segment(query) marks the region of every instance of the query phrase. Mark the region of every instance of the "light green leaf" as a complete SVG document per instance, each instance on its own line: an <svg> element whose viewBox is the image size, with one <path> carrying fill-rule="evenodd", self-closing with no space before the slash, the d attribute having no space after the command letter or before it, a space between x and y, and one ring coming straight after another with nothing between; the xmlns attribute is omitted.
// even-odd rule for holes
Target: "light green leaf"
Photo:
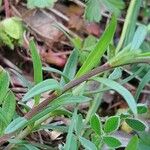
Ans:
<svg viewBox="0 0 150 150"><path fill-rule="evenodd" d="M10 79L8 74L0 65L0 104L1 104L5 96L8 91L9 85L9 81Z"/></svg>
<svg viewBox="0 0 150 150"><path fill-rule="evenodd" d="M79 140L84 148L87 150L97 150L97 146L96 148L95 144L88 140L83 137L81 137L80 135Z"/></svg>
<svg viewBox="0 0 150 150"><path fill-rule="evenodd" d="M118 116L111 116L113 117L109 117L106 121L104 125L104 132L106 133L110 133L115 131L118 130L118 129L120 125L120 117Z"/></svg>
<svg viewBox="0 0 150 150"><path fill-rule="evenodd" d="M139 48L143 42L146 36L148 31L146 26L142 25L140 25L137 29L134 35L133 40L131 44L131 50L135 50L139 49Z"/></svg>
<svg viewBox="0 0 150 150"><path fill-rule="evenodd" d="M101 7L100 9L101 5L100 0L86 0L85 16L86 19L91 22L99 22L101 19L101 10L100 12Z"/></svg>
<svg viewBox="0 0 150 150"><path fill-rule="evenodd" d="M28 150L40 150L40 149L36 147L31 144L24 144L24 145L27 149Z"/></svg>
<svg viewBox="0 0 150 150"><path fill-rule="evenodd" d="M14 119L7 127L5 130L5 134L8 134L16 131L17 130L22 128L25 127L26 123L27 125L28 120L26 118L22 117L17 117L19 118Z"/></svg>
<svg viewBox="0 0 150 150"><path fill-rule="evenodd" d="M40 57L37 51L36 46L33 40L31 40L29 44L29 48L31 52L32 61L33 61L34 76L34 80L35 84L36 84L40 83L43 79L42 68L42 63L40 59ZM39 95L35 97L35 104L37 105L38 104L40 99L40 95Z"/></svg>
<svg viewBox="0 0 150 150"><path fill-rule="evenodd" d="M63 73L69 80L72 80L74 77L76 72L78 61L78 50L74 49L72 53L70 55L64 68ZM63 77L61 77L60 83L62 86L66 84L66 83Z"/></svg>
<svg viewBox="0 0 150 150"><path fill-rule="evenodd" d="M27 0L27 7L32 9L36 7L41 8L49 7L53 7L54 3L58 0Z"/></svg>
<svg viewBox="0 0 150 150"><path fill-rule="evenodd" d="M124 149L127 150L137 150L138 148L138 146L139 140L137 136L133 136L129 142L126 148Z"/></svg>
<svg viewBox="0 0 150 150"><path fill-rule="evenodd" d="M29 100L31 98L37 95L50 90L56 90L61 91L61 88L59 84L56 80L52 79L49 79L45 80L40 83L39 83L29 90L24 96L22 100L23 102L24 100L24 102Z"/></svg>
<svg viewBox="0 0 150 150"><path fill-rule="evenodd" d="M102 138L104 139L103 140L106 145L107 143L107 147L108 146L111 148L117 148L121 146L121 142L116 138L112 136L106 136Z"/></svg>
<svg viewBox="0 0 150 150"><path fill-rule="evenodd" d="M137 114L137 108L135 100L131 93L125 88L123 86L116 82L109 79L94 77L96 78L92 78L95 80L102 83L107 86L116 91L121 95L122 95L125 100L127 103L129 107L134 114Z"/></svg>
<svg viewBox="0 0 150 150"><path fill-rule="evenodd" d="M4 102L2 106L2 109L5 115L5 118L8 122L9 123L13 118L15 112L16 106L16 99L14 93L11 91L9 91L6 96L4 100Z"/></svg>
<svg viewBox="0 0 150 150"><path fill-rule="evenodd" d="M146 124L141 121L137 119L130 118L126 118L128 119L125 119L126 123L133 129L136 131L146 131L144 130L148 127L145 125Z"/></svg>
<svg viewBox="0 0 150 150"><path fill-rule="evenodd" d="M95 131L96 135L97 133L100 137L102 133L102 124L100 119L98 115L96 114L92 116L90 122L91 128Z"/></svg>
<svg viewBox="0 0 150 150"><path fill-rule="evenodd" d="M22 22L18 19L14 17L13 18L9 18L2 21L2 24L4 27L5 32L11 37L18 40L23 36L23 29Z"/></svg>
<svg viewBox="0 0 150 150"><path fill-rule="evenodd" d="M150 69L145 75L140 82L135 94L135 98L137 101L139 97L141 92L145 86L150 80Z"/></svg>
<svg viewBox="0 0 150 150"><path fill-rule="evenodd" d="M112 18L110 22L106 28L103 34L99 40L95 47L90 53L84 63L79 70L76 76L76 77L80 77L82 75L86 73L96 66L97 66L106 50L110 43L113 38L116 28L117 21L116 20L115 16L112 16Z"/></svg>

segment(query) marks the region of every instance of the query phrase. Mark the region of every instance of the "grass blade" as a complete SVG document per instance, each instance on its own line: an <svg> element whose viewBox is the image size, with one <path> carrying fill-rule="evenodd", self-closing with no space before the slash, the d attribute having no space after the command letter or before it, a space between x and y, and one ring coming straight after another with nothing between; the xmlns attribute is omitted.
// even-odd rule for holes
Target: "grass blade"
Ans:
<svg viewBox="0 0 150 150"><path fill-rule="evenodd" d="M137 109L136 102L134 98L130 92L128 90L118 83L112 80L104 78L100 78L97 77L93 78L94 80L99 82L107 86L116 91L121 95L122 95L125 100L127 103L129 107L134 114L137 114Z"/></svg>
<svg viewBox="0 0 150 150"><path fill-rule="evenodd" d="M31 40L29 46L30 52L31 50L31 55L33 63L34 75L34 80L35 84L36 84L42 81L43 79L42 69L42 65L40 57L37 51L36 46L33 40ZM38 105L40 100L40 95L39 95L35 97L35 105Z"/></svg>
<svg viewBox="0 0 150 150"><path fill-rule="evenodd" d="M88 56L84 63L81 67L76 76L76 77L80 77L82 75L86 73L96 66L97 66L102 57L110 43L113 38L116 28L117 21L115 17L116 16L112 16L112 18L106 29L95 47Z"/></svg>

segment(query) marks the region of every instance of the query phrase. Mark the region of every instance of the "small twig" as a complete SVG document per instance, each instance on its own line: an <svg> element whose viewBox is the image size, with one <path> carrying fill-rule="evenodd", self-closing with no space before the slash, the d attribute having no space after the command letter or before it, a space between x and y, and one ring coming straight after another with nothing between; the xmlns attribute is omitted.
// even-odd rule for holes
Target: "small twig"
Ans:
<svg viewBox="0 0 150 150"><path fill-rule="evenodd" d="M9 1L8 0L4 0L4 4L5 14L6 18L9 18L11 15L9 5Z"/></svg>

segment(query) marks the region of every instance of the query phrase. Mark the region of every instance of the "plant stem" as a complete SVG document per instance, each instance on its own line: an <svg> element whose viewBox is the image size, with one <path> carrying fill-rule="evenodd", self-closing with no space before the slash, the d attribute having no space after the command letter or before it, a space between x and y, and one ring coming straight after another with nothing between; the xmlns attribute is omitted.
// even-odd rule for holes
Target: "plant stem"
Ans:
<svg viewBox="0 0 150 150"><path fill-rule="evenodd" d="M116 54L117 54L123 45L127 32L128 28L131 28L129 27L131 23L133 20L132 19L135 9L135 8L137 4L137 0L131 0L131 2L130 2L126 17L123 28L119 42L116 49Z"/></svg>

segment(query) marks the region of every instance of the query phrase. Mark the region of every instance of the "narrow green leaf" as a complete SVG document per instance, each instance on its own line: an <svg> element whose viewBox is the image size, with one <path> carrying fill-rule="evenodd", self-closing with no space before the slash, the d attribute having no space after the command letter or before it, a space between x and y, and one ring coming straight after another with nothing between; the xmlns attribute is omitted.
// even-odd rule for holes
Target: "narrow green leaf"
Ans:
<svg viewBox="0 0 150 150"><path fill-rule="evenodd" d="M121 95L122 95L125 100L127 103L129 107L134 114L137 114L137 108L136 103L133 96L132 95L128 90L118 83L109 79L94 77L96 78L92 78L95 80L102 83L107 86L116 91Z"/></svg>
<svg viewBox="0 0 150 150"><path fill-rule="evenodd" d="M24 144L24 145L27 149L28 150L40 150L40 149L36 147L31 144Z"/></svg>
<svg viewBox="0 0 150 150"><path fill-rule="evenodd" d="M108 146L111 148L117 148L121 146L121 142L116 138L112 136L106 136L102 138L104 139L103 140L106 145L107 143L107 147Z"/></svg>
<svg viewBox="0 0 150 150"><path fill-rule="evenodd" d="M129 142L126 148L124 149L127 150L137 150L138 148L138 146L139 140L137 136L133 136Z"/></svg>
<svg viewBox="0 0 150 150"><path fill-rule="evenodd" d="M33 40L31 40L29 44L29 48L31 52L32 61L33 61L34 76L34 80L35 84L36 84L40 83L43 79L42 69L42 65L40 57L37 51L36 45L35 44ZM40 99L40 96L41 95L35 97L35 104L38 104Z"/></svg>
<svg viewBox="0 0 150 150"><path fill-rule="evenodd" d="M92 116L90 122L91 127L95 132L97 134L100 136L102 133L102 124L100 119L98 115L96 114Z"/></svg>
<svg viewBox="0 0 150 150"><path fill-rule="evenodd" d="M127 122L126 123L133 129L136 131L145 131L145 130L147 127L143 122L137 119L129 118L124 120Z"/></svg>
<svg viewBox="0 0 150 150"><path fill-rule="evenodd" d="M49 106L41 112L33 117L30 121L30 123L34 122L44 116L51 112L52 112L58 108L58 107L63 106L68 104L72 104L81 103L87 102L92 99L89 98L84 96L75 96L71 94L65 94L61 96L56 99L50 103L50 106Z"/></svg>
<svg viewBox="0 0 150 150"><path fill-rule="evenodd" d="M21 128L25 127L26 123L27 125L28 120L26 118L22 117L19 117L17 118L10 123L5 130L5 134L8 134L16 131Z"/></svg>
<svg viewBox="0 0 150 150"><path fill-rule="evenodd" d="M120 125L120 117L118 116L111 116L113 117L109 117L106 121L104 125L104 132L106 133L110 133L115 131L118 130L118 129Z"/></svg>
<svg viewBox="0 0 150 150"><path fill-rule="evenodd" d="M23 102L24 100L24 102L29 100L31 98L37 95L50 90L56 90L61 91L61 88L59 84L56 80L52 79L49 79L45 80L40 83L39 83L29 90L24 96L22 100Z"/></svg>
<svg viewBox="0 0 150 150"><path fill-rule="evenodd" d="M2 109L5 115L5 118L8 122L9 123L13 118L15 112L16 106L16 100L15 96L12 91L9 91L6 96L4 102L2 106Z"/></svg>
<svg viewBox="0 0 150 150"><path fill-rule="evenodd" d="M8 91L9 85L9 76L7 72L0 66L0 104L1 104L5 96Z"/></svg>
<svg viewBox="0 0 150 150"><path fill-rule="evenodd" d="M145 86L150 80L150 69L145 75L140 82L138 87L136 91L135 98L137 101L139 97L141 92Z"/></svg>
<svg viewBox="0 0 150 150"><path fill-rule="evenodd" d="M74 49L72 53L70 55L65 66L63 71L63 75L64 75L70 80L72 80L74 77L76 72L78 61L78 50ZM63 77L61 77L60 83L62 86L66 84L66 83Z"/></svg>
<svg viewBox="0 0 150 150"><path fill-rule="evenodd" d="M80 135L83 128L84 128L83 119L82 115L80 114L76 116L75 122L75 126L74 127L77 135Z"/></svg>
<svg viewBox="0 0 150 150"><path fill-rule="evenodd" d="M77 109L75 109L75 110L72 117L71 123L69 127L68 134L67 134L65 148L63 149L67 150L70 150L71 148L72 140L73 136L73 132L75 124L75 120L77 116Z"/></svg>
<svg viewBox="0 0 150 150"><path fill-rule="evenodd" d="M140 25L137 29L134 35L133 40L131 44L131 50L135 50L139 49L145 38L147 34L147 30L148 31L146 26L142 25Z"/></svg>
<svg viewBox="0 0 150 150"><path fill-rule="evenodd" d="M79 139L81 143L86 150L97 150L97 146L96 148L95 144L88 140L83 137L80 136Z"/></svg>
<svg viewBox="0 0 150 150"><path fill-rule="evenodd" d="M50 67L43 67L42 69L45 71L57 73L61 75L62 75L63 78L66 84L67 83L71 80L64 74L64 73L57 69Z"/></svg>
<svg viewBox="0 0 150 150"><path fill-rule="evenodd" d="M86 73L96 66L97 66L106 50L113 38L116 28L117 21L115 17L116 16L112 16L112 18L110 22L106 28L103 34L99 40L95 47L90 53L84 63L79 70L76 76L77 77L78 77Z"/></svg>
<svg viewBox="0 0 150 150"><path fill-rule="evenodd" d="M43 130L47 129L51 130L49 129L56 131L66 133L68 132L68 125L67 127L65 126L59 126L52 124L49 124L45 125L41 125L38 129L38 130L42 130L45 129ZM36 129L35 130L36 132Z"/></svg>

